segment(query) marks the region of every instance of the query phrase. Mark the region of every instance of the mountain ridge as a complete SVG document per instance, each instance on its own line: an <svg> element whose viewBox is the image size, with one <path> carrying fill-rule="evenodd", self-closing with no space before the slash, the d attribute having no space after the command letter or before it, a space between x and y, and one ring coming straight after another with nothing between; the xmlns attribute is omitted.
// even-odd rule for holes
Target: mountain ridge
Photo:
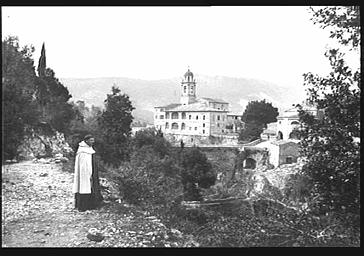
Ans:
<svg viewBox="0 0 364 256"><path fill-rule="evenodd" d="M176 77L165 79L157 79L151 80L123 77L98 77L96 78L59 78L60 82L67 87L72 96L71 100L75 101L82 100L89 105L102 106L107 94L111 93L111 88L114 84L119 87L122 93L128 94L136 109L132 112L136 119L150 123L153 123L153 111L155 106L179 102L180 92L180 83L183 77ZM247 103L252 100L260 100L265 99L279 109L283 109L288 107L303 100L303 91L297 90L297 87L284 87L267 81L250 78L240 78L216 75L217 76L196 75L197 90L196 97L203 97L220 98L230 103L230 110L236 112L243 112Z"/></svg>

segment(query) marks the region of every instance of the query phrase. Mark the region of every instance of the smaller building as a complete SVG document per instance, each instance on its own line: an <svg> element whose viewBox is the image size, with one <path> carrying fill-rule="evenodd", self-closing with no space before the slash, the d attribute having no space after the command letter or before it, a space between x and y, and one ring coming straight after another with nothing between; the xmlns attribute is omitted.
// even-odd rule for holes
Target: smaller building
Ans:
<svg viewBox="0 0 364 256"><path fill-rule="evenodd" d="M275 167L277 167L283 164L287 164L296 163L299 156L299 148L298 141L288 140L275 140L277 141L272 141L268 144L265 146L268 147L269 153L269 163L273 165Z"/></svg>

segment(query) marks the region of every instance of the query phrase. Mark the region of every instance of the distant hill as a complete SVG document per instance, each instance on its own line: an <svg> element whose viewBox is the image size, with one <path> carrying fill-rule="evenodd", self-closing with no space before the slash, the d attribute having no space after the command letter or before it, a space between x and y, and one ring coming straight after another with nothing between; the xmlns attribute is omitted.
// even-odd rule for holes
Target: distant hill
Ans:
<svg viewBox="0 0 364 256"><path fill-rule="evenodd" d="M155 106L178 102L180 97L180 86L181 78L175 78L160 80L146 80L118 77L109 77L105 78L61 78L60 80L69 90L72 95L71 100L75 101L79 100L83 100L90 105L102 106L107 94L111 92L111 87L116 84L122 91L129 95L132 102L136 110L132 111L136 120L145 121L149 123L153 123L153 111ZM243 112L247 103L252 100L262 100L264 98L278 108L286 108L303 100L303 88L300 92L295 85L291 88L284 87L268 82L254 79L236 78L221 76L212 76L196 75L197 87L197 97L211 97L220 98L230 103L231 110L235 112Z"/></svg>

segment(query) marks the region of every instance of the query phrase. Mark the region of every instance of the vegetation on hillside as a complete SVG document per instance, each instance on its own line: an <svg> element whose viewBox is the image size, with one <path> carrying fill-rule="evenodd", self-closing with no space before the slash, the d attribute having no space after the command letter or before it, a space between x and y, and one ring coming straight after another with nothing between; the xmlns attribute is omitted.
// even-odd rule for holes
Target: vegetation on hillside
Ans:
<svg viewBox="0 0 364 256"><path fill-rule="evenodd" d="M324 112L323 118L317 119L304 111L300 108L300 119L303 125L300 133L302 153L308 160L302 171L313 181L311 193L311 204L314 209L323 213L332 212L347 214L351 213L359 218L360 204L360 95L361 91L360 80L360 70L354 70L347 65L344 59L345 55L341 52L344 48L357 51L360 44L360 16L359 7L328 7L313 11L313 21L322 27L330 30L332 38L336 38L342 45L342 49L329 49L325 54L331 66L331 73L325 77L310 73L304 75L305 83L308 93L308 102L315 105L320 110Z"/></svg>

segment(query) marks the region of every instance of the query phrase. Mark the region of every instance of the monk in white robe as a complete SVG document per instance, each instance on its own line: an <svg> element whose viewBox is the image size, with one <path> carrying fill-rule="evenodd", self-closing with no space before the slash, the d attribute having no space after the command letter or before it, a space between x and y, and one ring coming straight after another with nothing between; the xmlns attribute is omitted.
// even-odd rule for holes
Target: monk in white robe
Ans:
<svg viewBox="0 0 364 256"><path fill-rule="evenodd" d="M83 141L79 142L79 147L76 154L75 163L75 170L74 177L73 192L75 195L75 207L80 211L90 210L98 207L102 201L102 197L100 189L98 173L95 155L95 151L92 146L96 140L90 135L86 135Z"/></svg>

